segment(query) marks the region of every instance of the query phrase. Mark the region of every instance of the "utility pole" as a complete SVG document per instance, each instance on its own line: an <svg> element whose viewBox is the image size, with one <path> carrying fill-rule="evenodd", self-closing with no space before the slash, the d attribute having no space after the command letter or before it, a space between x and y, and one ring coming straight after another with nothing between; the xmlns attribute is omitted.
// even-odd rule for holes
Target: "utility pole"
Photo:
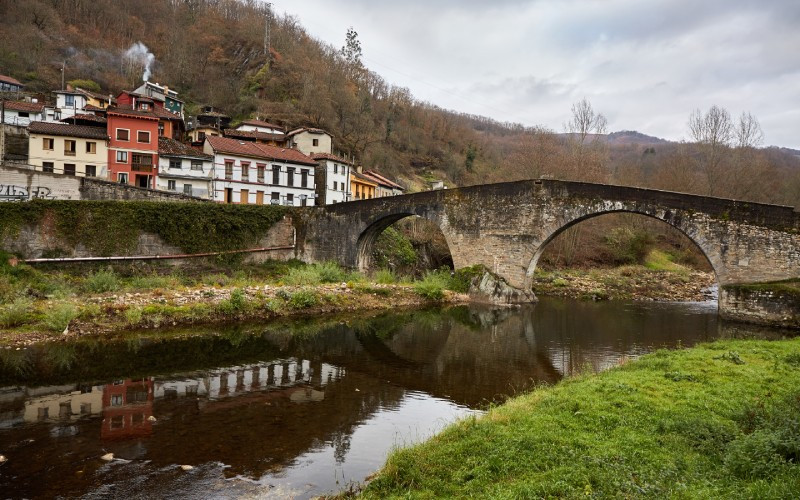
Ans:
<svg viewBox="0 0 800 500"><path fill-rule="evenodd" d="M63 77L61 78L62 82L61 90L65 90L65 61L62 61L61 76Z"/></svg>

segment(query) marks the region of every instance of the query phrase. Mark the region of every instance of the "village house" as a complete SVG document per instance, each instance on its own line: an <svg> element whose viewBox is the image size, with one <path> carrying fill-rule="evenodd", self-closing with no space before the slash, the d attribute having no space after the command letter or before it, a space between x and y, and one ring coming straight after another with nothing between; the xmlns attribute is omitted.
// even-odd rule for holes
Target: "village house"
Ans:
<svg viewBox="0 0 800 500"><path fill-rule="evenodd" d="M33 121L45 121L44 110L44 105L37 102L15 101L3 101L0 111L2 114L2 123L17 126L26 127Z"/></svg>
<svg viewBox="0 0 800 500"><path fill-rule="evenodd" d="M257 119L249 119L241 122L236 128L236 130L243 131L247 131L260 132L274 134L285 134L285 129L278 125L270 123Z"/></svg>
<svg viewBox="0 0 800 500"><path fill-rule="evenodd" d="M352 167L352 163L344 159L329 153L315 153L310 156L319 163L316 172L316 182L317 204L322 205L345 202L350 200L350 174Z"/></svg>
<svg viewBox="0 0 800 500"><path fill-rule="evenodd" d="M192 196L211 199L213 192L213 157L195 148L170 138L159 137L158 142L159 168L157 180L157 188L161 190L176 191Z"/></svg>
<svg viewBox="0 0 800 500"><path fill-rule="evenodd" d="M373 180L377 184L376 197L383 197L401 195L405 192L403 187L387 178L374 170L368 170L363 172L363 175Z"/></svg>
<svg viewBox="0 0 800 500"><path fill-rule="evenodd" d="M259 204L278 204L292 206L311 206L315 204L315 183L314 176L317 163L311 158L296 150L222 137L207 137L204 146L204 152L213 156L214 188L214 201L226 203Z"/></svg>
<svg viewBox="0 0 800 500"><path fill-rule="evenodd" d="M356 171L351 171L350 177L351 187L351 192L354 200L361 200L375 198L378 185L376 181L360 172L361 168L359 166Z"/></svg>
<svg viewBox="0 0 800 500"><path fill-rule="evenodd" d="M105 127L78 125L63 123L53 123L37 121L30 124L28 130L30 136L28 146L28 162L37 170L45 172L61 174L70 176L107 178L108 138Z"/></svg>
<svg viewBox="0 0 800 500"><path fill-rule="evenodd" d="M287 138L285 134L279 133L264 132L252 130L226 129L222 132L224 136L234 139L261 143L278 147L286 147Z"/></svg>
<svg viewBox="0 0 800 500"><path fill-rule="evenodd" d="M81 91L70 89L65 90L58 90L53 92L56 96L55 112L58 113L53 115L53 120L61 120L82 112L88 103L86 95Z"/></svg>
<svg viewBox="0 0 800 500"><path fill-rule="evenodd" d="M170 88L166 85L162 86L156 83L146 81L131 93L150 98L157 102L161 108L183 119L184 115L184 101L178 98L178 93Z"/></svg>
<svg viewBox="0 0 800 500"><path fill-rule="evenodd" d="M315 153L332 153L332 142L333 136L324 130L315 128L298 128L286 134L288 138L287 146L291 147L298 150L307 155L311 155Z"/></svg>
<svg viewBox="0 0 800 500"><path fill-rule="evenodd" d="M230 122L229 116L217 111L211 106L205 106L202 113L198 114L194 119L188 129L188 133L190 140L193 144L203 145L206 136L222 136L222 130L228 126Z"/></svg>
<svg viewBox="0 0 800 500"><path fill-rule="evenodd" d="M15 79L11 77L4 75L0 75L0 92L21 92L24 87L22 83Z"/></svg>
<svg viewBox="0 0 800 500"><path fill-rule="evenodd" d="M152 112L152 100L145 99L140 102L134 98L132 106L121 105L107 110L107 124L110 141L108 152L109 179L113 181L145 188L155 188L158 174L158 157L159 117Z"/></svg>
<svg viewBox="0 0 800 500"><path fill-rule="evenodd" d="M159 120L158 127L158 137L170 137L177 140L182 140L185 132L185 124L181 115L176 114L165 109L163 103L153 98L129 91L124 91L117 96L117 101L120 107L130 107L149 112Z"/></svg>

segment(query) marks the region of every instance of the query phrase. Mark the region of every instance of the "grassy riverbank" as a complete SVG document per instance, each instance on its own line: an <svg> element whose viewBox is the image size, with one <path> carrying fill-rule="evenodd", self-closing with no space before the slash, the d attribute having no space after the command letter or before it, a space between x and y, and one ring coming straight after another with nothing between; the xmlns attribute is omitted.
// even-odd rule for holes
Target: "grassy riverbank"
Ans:
<svg viewBox="0 0 800 500"><path fill-rule="evenodd" d="M0 344L27 345L36 342L67 339L74 336L106 334L124 329L142 329L191 324L260 319L364 310L373 310L420 306L430 303L463 302L471 279L470 269L452 275L446 271L430 273L418 281L399 277L387 271L379 271L369 276L344 270L332 263L308 265L297 262L268 262L264 264L236 265L235 269L222 267L188 272L165 267L111 269L94 266L52 269L40 269L25 265L9 266L6 259L0 259Z"/></svg>
<svg viewBox="0 0 800 500"><path fill-rule="evenodd" d="M649 300L672 301L700 301L709 299L708 289L715 284L715 275L711 272L704 272L676 262L672 256L655 248L648 253L642 264L607 267L596 267L588 269L574 268L558 268L547 270L536 269L532 286L537 295L559 296L590 300Z"/></svg>
<svg viewBox="0 0 800 500"><path fill-rule="evenodd" d="M489 411L485 416L463 420L421 445L395 452L363 493L367 498L420 497L538 498L542 497L735 498L796 498L800 493L800 339L778 341L726 340L678 351L662 350L601 374L581 376L523 395Z"/></svg>

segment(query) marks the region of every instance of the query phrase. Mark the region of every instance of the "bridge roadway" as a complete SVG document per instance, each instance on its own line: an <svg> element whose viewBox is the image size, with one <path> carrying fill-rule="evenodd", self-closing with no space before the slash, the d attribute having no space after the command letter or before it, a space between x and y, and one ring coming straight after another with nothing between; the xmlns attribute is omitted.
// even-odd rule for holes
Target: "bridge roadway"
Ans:
<svg viewBox="0 0 800 500"><path fill-rule="evenodd" d="M434 191L336 204L306 210L297 227L298 256L307 261L333 260L347 267L364 269L369 266L373 244L383 230L400 219L415 215L431 221L440 228L448 244L456 269L481 263L517 288L529 290L538 260L547 244L560 233L577 223L603 214L623 212L640 214L660 220L680 230L700 248L711 263L721 290L725 285L776 281L800 277L800 213L789 207L638 188L545 179L538 179Z"/></svg>

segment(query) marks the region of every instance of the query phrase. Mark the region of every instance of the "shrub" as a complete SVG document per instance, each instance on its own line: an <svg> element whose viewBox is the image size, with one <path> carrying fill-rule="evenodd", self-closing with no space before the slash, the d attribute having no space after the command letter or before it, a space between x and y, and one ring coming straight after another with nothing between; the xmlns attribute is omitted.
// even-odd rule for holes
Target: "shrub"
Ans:
<svg viewBox="0 0 800 500"><path fill-rule="evenodd" d="M79 317L82 319L91 319L101 315L102 310L99 304L93 303L89 303L84 305L80 311Z"/></svg>
<svg viewBox="0 0 800 500"><path fill-rule="evenodd" d="M304 266L306 267L291 268L284 276L282 280L285 284L304 286L315 285L321 283L321 277L317 268L313 266Z"/></svg>
<svg viewBox="0 0 800 500"><path fill-rule="evenodd" d="M652 236L647 232L626 227L619 227L611 230L610 234L606 236L606 244L610 251L613 261L618 264L641 264L648 253L653 243Z"/></svg>
<svg viewBox="0 0 800 500"><path fill-rule="evenodd" d="M320 283L339 283L347 280L348 273L337 264L329 261L318 264L313 265L317 270L319 277Z"/></svg>
<svg viewBox="0 0 800 500"><path fill-rule="evenodd" d="M319 301L318 294L312 290L301 290L291 295L289 302L290 307L297 309L304 309L315 306Z"/></svg>
<svg viewBox="0 0 800 500"><path fill-rule="evenodd" d="M79 314L78 308L73 304L69 303L60 303L46 310L42 321L44 326L48 329L53 331L60 332L67 328L70 322L77 317Z"/></svg>
<svg viewBox="0 0 800 500"><path fill-rule="evenodd" d="M450 275L448 270L439 271L450 280L447 288L453 291L461 293L468 293L472 282L474 278L481 276L486 272L486 268L482 265L475 265L457 270Z"/></svg>
<svg viewBox="0 0 800 500"><path fill-rule="evenodd" d="M374 278L375 282L382 284L391 284L396 282L397 278L393 271L386 269L380 269L375 273Z"/></svg>
<svg viewBox="0 0 800 500"><path fill-rule="evenodd" d="M28 322L31 318L31 314L33 310L33 301L27 298L18 298L0 310L0 326L5 327L12 327L19 326Z"/></svg>
<svg viewBox="0 0 800 500"><path fill-rule="evenodd" d="M440 273L434 272L427 273L423 279L414 283L414 291L419 295L426 299L436 301L441 301L444 297L444 291L447 287L449 280Z"/></svg>
<svg viewBox="0 0 800 500"><path fill-rule="evenodd" d="M89 275L84 282L84 288L88 291L94 293L103 293L117 290L119 287L118 279L115 273L111 269L107 270L102 270Z"/></svg>
<svg viewBox="0 0 800 500"><path fill-rule="evenodd" d="M142 321L143 313L142 309L138 307L128 308L125 312L125 316L126 320L129 324L134 325L138 324Z"/></svg>
<svg viewBox="0 0 800 500"><path fill-rule="evenodd" d="M232 291L229 299L221 301L218 306L220 312L227 315L232 315L243 312L247 306L247 299L242 289L237 288Z"/></svg>

